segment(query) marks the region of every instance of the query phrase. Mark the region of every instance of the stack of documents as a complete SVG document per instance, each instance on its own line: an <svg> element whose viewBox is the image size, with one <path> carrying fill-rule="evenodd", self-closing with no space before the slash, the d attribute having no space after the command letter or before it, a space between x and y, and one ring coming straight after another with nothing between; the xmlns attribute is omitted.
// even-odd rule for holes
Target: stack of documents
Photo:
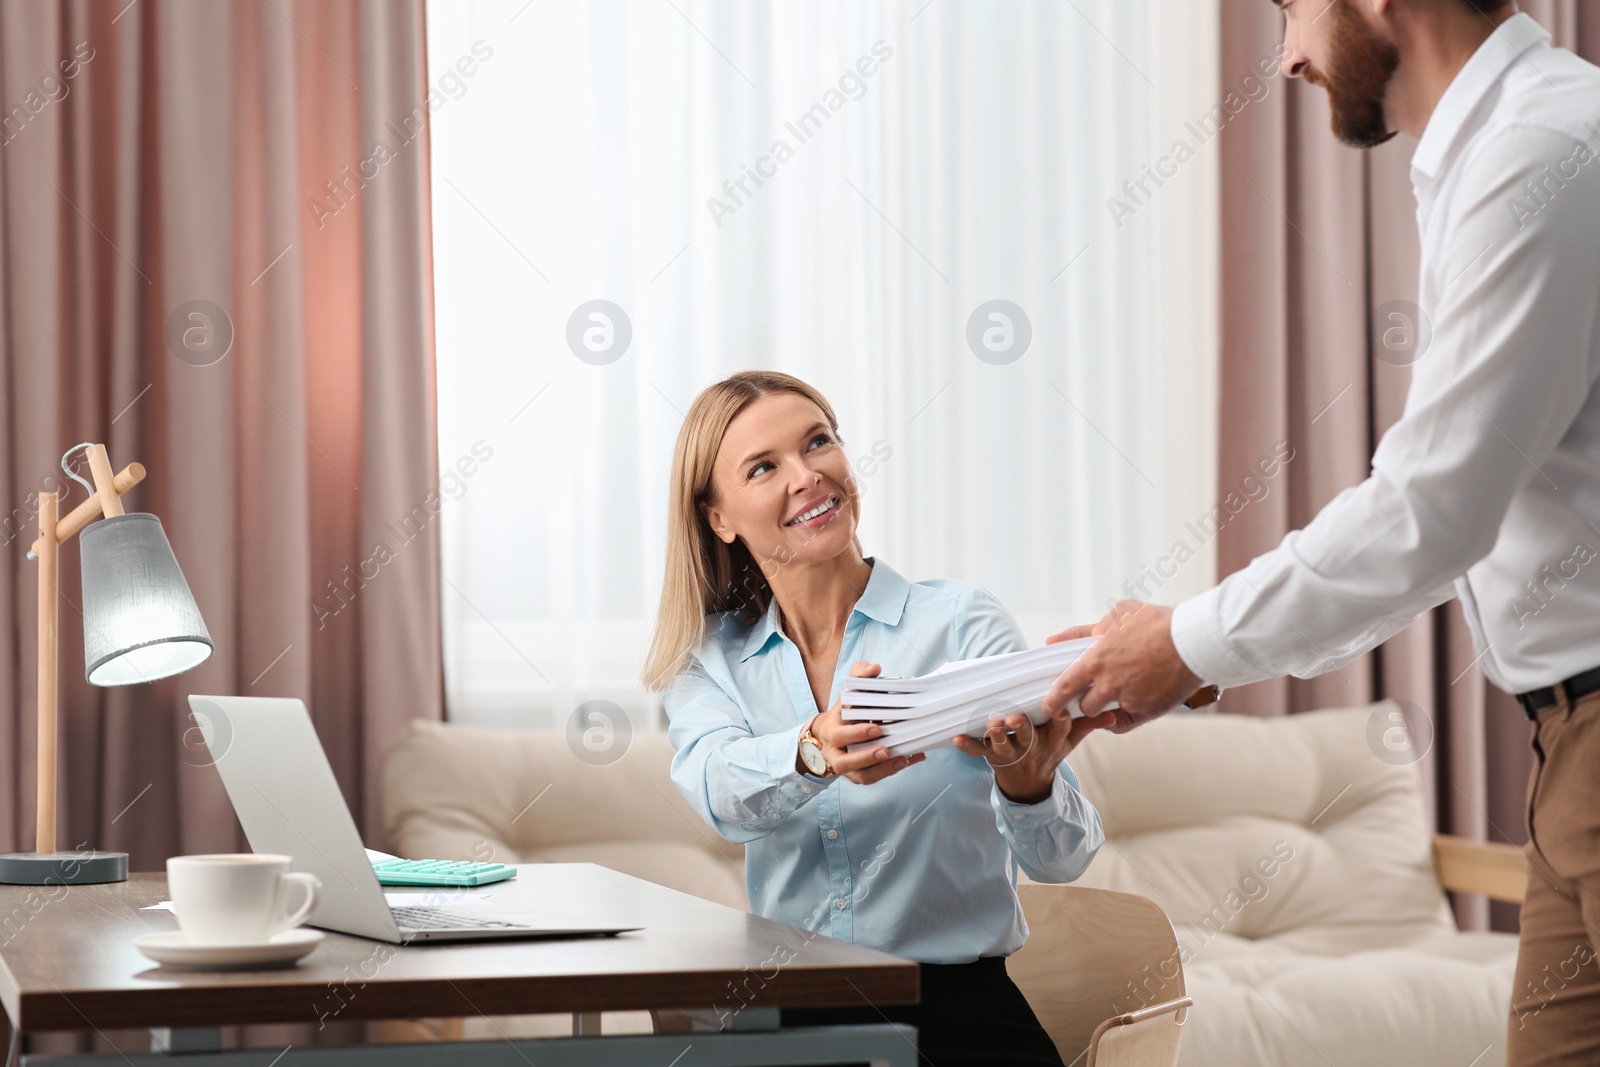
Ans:
<svg viewBox="0 0 1600 1067"><path fill-rule="evenodd" d="M1048 720L1040 705L1058 677L1097 641L1093 636L1014 653L947 663L929 674L912 678L849 678L842 689L842 718L851 721L875 721L885 725L882 738L850 746L851 751L887 746L892 757L915 754L948 744L959 734L980 738L992 719L1022 711L1037 725ZM1082 715L1075 698L1068 707L1073 718Z"/></svg>

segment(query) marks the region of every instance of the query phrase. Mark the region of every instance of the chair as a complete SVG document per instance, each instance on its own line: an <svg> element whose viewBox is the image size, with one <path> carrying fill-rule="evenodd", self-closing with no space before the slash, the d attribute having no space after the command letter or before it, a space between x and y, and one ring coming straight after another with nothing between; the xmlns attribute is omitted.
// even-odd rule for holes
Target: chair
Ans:
<svg viewBox="0 0 1600 1067"><path fill-rule="evenodd" d="M1021 882L1018 891L1030 929L1029 940L1008 962L1008 971L1034 1009L1066 1064L1093 1067L1171 1067L1176 1064L1192 999L1186 994L1182 961L1174 929L1166 914L1150 900L1132 894L1067 885L1049 885Z"/></svg>

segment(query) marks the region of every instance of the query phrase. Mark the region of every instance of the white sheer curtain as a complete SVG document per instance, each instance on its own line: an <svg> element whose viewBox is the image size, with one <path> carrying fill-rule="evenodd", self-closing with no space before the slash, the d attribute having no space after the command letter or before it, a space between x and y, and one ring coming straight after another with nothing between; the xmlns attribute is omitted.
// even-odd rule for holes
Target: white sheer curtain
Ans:
<svg viewBox="0 0 1600 1067"><path fill-rule="evenodd" d="M585 700L612 700L637 728L652 728L655 710L636 680L660 586L669 454L683 412L699 388L736 369L771 366L807 378L833 400L864 486L863 546L911 578L951 576L987 585L1012 608L1035 643L1057 627L1094 618L1161 559L1214 498L1214 343L1209 328L1212 168L1203 153L1126 214L1109 204L1163 154L1176 119L1202 113L1207 63L1172 49L1204 50L1205 3L1176 15L1147 0L968 3L913 1L543 3L456 0L429 5L429 36L441 447L447 699L453 719L500 724L565 725ZM1032 332L1027 351L976 354L966 339L975 310L994 299L1020 307ZM1212 557L1204 548L1147 594L1167 602L1212 580ZM613 334L609 353L568 345L569 319ZM621 309L592 320L581 306L600 299ZM1015 347L1023 321L1008 312Z"/></svg>

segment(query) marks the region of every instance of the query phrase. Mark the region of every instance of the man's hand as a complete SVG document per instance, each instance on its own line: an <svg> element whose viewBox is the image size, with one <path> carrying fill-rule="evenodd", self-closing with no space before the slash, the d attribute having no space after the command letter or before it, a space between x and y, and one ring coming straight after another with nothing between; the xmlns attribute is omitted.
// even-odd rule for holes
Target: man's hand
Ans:
<svg viewBox="0 0 1600 1067"><path fill-rule="evenodd" d="M822 749L825 760L833 773L858 784L870 784L926 759L925 754L890 758L887 747L883 746L853 753L846 750L849 745L882 737L882 727L876 723L844 720L841 712L842 700L837 702L826 712L818 714L811 722L810 729ZM857 660L850 669L850 677L876 677L881 671L880 665Z"/></svg>
<svg viewBox="0 0 1600 1067"><path fill-rule="evenodd" d="M1099 637L1097 643L1060 676L1044 700L1044 709L1057 719L1069 717L1068 701L1081 694L1080 707L1086 717L1094 717L1116 702L1114 732L1125 732L1182 704L1202 683L1180 658L1171 636L1172 609L1124 599L1094 626L1076 626L1047 638L1047 644L1089 636Z"/></svg>
<svg viewBox="0 0 1600 1067"><path fill-rule="evenodd" d="M1004 796L1015 803L1032 804L1040 803L1052 794L1057 767L1092 730L1113 726L1114 719L1111 713L1092 718L1079 718L1069 723L1051 720L1037 727L1020 711L991 721L982 739L959 735L953 739L956 747L964 753L986 759L992 767L997 785Z"/></svg>

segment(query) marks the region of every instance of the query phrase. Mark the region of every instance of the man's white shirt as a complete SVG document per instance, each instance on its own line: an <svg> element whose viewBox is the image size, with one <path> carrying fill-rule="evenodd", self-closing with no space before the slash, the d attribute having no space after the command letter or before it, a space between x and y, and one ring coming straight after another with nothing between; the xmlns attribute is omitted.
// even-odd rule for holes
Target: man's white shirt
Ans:
<svg viewBox="0 0 1600 1067"><path fill-rule="evenodd" d="M1600 333L1600 69L1549 43L1549 36L1530 16L1520 13L1499 26L1454 79L1430 119L1411 163L1422 251L1419 303L1432 336L1417 357L1403 415L1382 438L1368 479L1336 496L1308 525L1209 591L1176 607L1171 632L1183 661L1209 684L1234 685L1287 674L1305 677L1334 669L1396 633L1422 612L1459 594L1488 679L1512 693L1546 686L1600 664Z"/></svg>

